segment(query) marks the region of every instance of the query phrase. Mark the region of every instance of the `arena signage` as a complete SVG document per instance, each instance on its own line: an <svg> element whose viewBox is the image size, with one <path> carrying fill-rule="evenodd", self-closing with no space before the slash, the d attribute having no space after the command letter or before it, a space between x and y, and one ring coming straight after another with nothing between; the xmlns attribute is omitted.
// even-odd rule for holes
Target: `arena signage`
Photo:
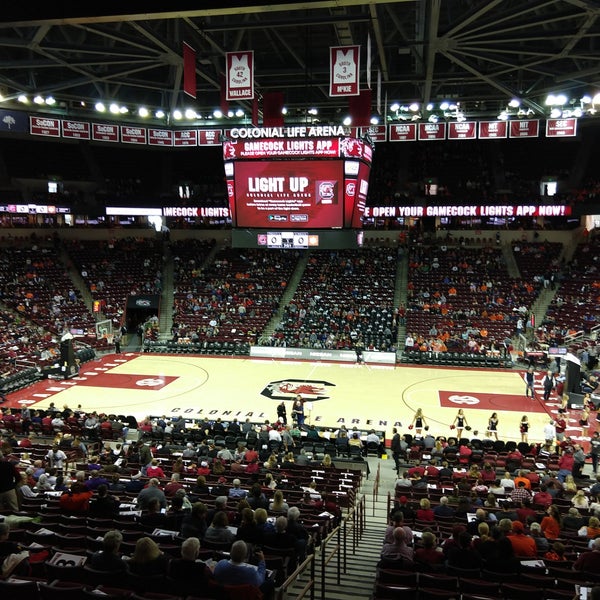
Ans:
<svg viewBox="0 0 600 600"><path fill-rule="evenodd" d="M268 358L304 360L342 362L349 362L356 363L356 353L352 350L335 350L280 347L250 346L250 356L258 358ZM383 352L363 351L363 358L365 362L370 363L385 364L394 365L396 361L396 354L392 352Z"/></svg>
<svg viewBox="0 0 600 600"><path fill-rule="evenodd" d="M164 217L218 217L227 218L230 216L229 209L225 207L191 207L174 206L170 207L163 207L162 211Z"/></svg>
<svg viewBox="0 0 600 600"><path fill-rule="evenodd" d="M291 127L248 128L233 128L225 131L225 135L233 139L249 139L272 138L291 138L314 137L334 137L347 135L346 129L342 126L295 126Z"/></svg>
<svg viewBox="0 0 600 600"><path fill-rule="evenodd" d="M365 218L386 218L411 217L415 218L426 217L509 217L535 217L539 216L550 217L558 217L569 216L572 211L571 206L557 205L494 205L488 206L466 205L452 205L450 206L397 206L365 207L364 214Z"/></svg>

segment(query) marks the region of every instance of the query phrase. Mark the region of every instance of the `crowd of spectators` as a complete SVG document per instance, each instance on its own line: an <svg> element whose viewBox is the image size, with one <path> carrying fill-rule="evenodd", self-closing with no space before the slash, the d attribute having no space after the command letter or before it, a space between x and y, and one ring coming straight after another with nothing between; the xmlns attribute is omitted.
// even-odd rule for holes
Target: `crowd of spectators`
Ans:
<svg viewBox="0 0 600 600"><path fill-rule="evenodd" d="M184 569L178 558L197 559L210 557L203 577L218 585L250 583L268 596L276 583L281 583L341 520L344 508L350 508L361 480L360 472L337 469L326 455L308 457L298 449L296 464L293 439L275 444L271 432L288 430L282 423L267 424L204 422L194 432L178 429L187 436L176 442L177 420L152 419L152 433L161 432L161 444L148 431L149 418L135 424L145 436L138 442L130 442L122 430L104 435L118 417L70 410L66 405L62 410L49 409L43 419L53 418L49 435L22 432L5 414L0 443L1 509L4 514L37 517L35 529L44 528L46 537L34 537L51 554L67 550L59 538L64 531L62 515L68 519L70 538L67 551L87 556L92 569L112 572L125 588L128 577L155 574L171 577L172 570ZM255 577L235 578L226 563L244 569L247 562L259 567L243 573L256 573ZM233 444L225 444L224 434L238 432ZM231 553L231 561L218 562L218 553ZM242 435L244 428L259 433L254 439ZM272 441L264 445L262 432ZM71 433L78 426L81 438Z"/></svg>

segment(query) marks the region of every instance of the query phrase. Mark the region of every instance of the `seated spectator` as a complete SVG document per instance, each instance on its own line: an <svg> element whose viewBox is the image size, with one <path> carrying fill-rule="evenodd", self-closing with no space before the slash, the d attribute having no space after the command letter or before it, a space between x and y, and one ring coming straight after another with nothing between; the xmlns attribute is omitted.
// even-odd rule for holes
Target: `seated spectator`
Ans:
<svg viewBox="0 0 600 600"><path fill-rule="evenodd" d="M273 501L269 505L269 511L274 512L282 512L287 513L290 507L284 500L283 492L280 490L276 490L273 496Z"/></svg>
<svg viewBox="0 0 600 600"><path fill-rule="evenodd" d="M471 534L466 531L462 531L458 536L457 543L449 548L446 553L448 565L460 568L466 568L470 569L478 567L481 563L481 557L473 547L471 543L472 539Z"/></svg>
<svg viewBox="0 0 600 600"><path fill-rule="evenodd" d="M578 531L578 535L587 537L589 539L594 539L600 536L600 520L597 516L593 516L589 518L587 525L582 526Z"/></svg>
<svg viewBox="0 0 600 600"><path fill-rule="evenodd" d="M513 547L514 552L517 557L537 557L537 546L535 540L530 536L525 534L525 527L521 521L514 521L512 524L512 531L507 536Z"/></svg>
<svg viewBox="0 0 600 600"><path fill-rule="evenodd" d="M579 489L573 497L572 496L571 502L575 508L580 509L587 509L589 506L589 500L585 493L583 489Z"/></svg>
<svg viewBox="0 0 600 600"><path fill-rule="evenodd" d="M600 537L593 540L592 549L581 553L573 565L573 570L591 573L596 573L600 572Z"/></svg>
<svg viewBox="0 0 600 600"><path fill-rule="evenodd" d="M162 479L167 478L157 458L153 458L151 462L147 467L146 475L151 478L155 478Z"/></svg>
<svg viewBox="0 0 600 600"><path fill-rule="evenodd" d="M2 578L7 578L12 575L17 576L28 576L30 572L29 552L25 550L17 543L9 540L10 528L8 524L2 522L0 525L0 565Z"/></svg>
<svg viewBox="0 0 600 600"><path fill-rule="evenodd" d="M177 592L192 595L198 590L204 590L214 579L213 573L203 561L198 560L200 548L200 540L196 537L191 536L186 538L181 545L181 557L170 560L167 571L170 578L174 580L177 588Z"/></svg>
<svg viewBox="0 0 600 600"><path fill-rule="evenodd" d="M142 510L139 519L140 524L148 528L155 528L168 529L167 524L167 518L161 507L160 502L158 498L152 498L148 501L146 509Z"/></svg>
<svg viewBox="0 0 600 600"><path fill-rule="evenodd" d="M454 516L455 512L453 508L449 504L449 500L447 496L441 496L439 503L433 510L435 518L440 517L450 517Z"/></svg>
<svg viewBox="0 0 600 600"><path fill-rule="evenodd" d="M437 546L437 541L435 536L431 531L426 531L422 533L421 542L421 546L416 549L414 553L414 561L419 564L428 568L433 569L441 565L445 562L445 558L441 548Z"/></svg>
<svg viewBox="0 0 600 600"><path fill-rule="evenodd" d="M543 534L539 523L533 522L530 526L530 536L534 539L537 548L538 554L548 552L550 545L548 541Z"/></svg>
<svg viewBox="0 0 600 600"><path fill-rule="evenodd" d="M296 537L296 545L299 562L302 562L305 558L312 545L312 536L300 520L300 511L297 507L293 506L288 511L287 517L288 521L287 526L287 532L290 533Z"/></svg>
<svg viewBox="0 0 600 600"><path fill-rule="evenodd" d="M426 498L422 498L419 503L419 507L416 512L416 518L420 520L427 521L435 521L435 516L434 512L431 508L430 501Z"/></svg>
<svg viewBox="0 0 600 600"><path fill-rule="evenodd" d="M226 512L222 511L218 511L212 519L212 521L206 531L204 539L208 542L214 542L233 543L235 539L235 535L229 528L229 520Z"/></svg>
<svg viewBox="0 0 600 600"><path fill-rule="evenodd" d="M149 537L142 537L137 540L134 552L128 562L128 566L130 571L135 574L145 576L151 576L161 574L166 575L169 563L169 557L161 551L156 542Z"/></svg>
<svg viewBox="0 0 600 600"><path fill-rule="evenodd" d="M401 560L413 562L414 555L414 551L408 544L412 542L412 540L406 540L406 533L403 527L396 527L393 531L393 542L384 544L381 553L381 558L394 561Z"/></svg>
<svg viewBox="0 0 600 600"><path fill-rule="evenodd" d="M275 528L273 523L268 520L268 514L265 508L258 508L254 510L255 521L260 534L260 539L259 543L264 545L264 540L265 536L275 532Z"/></svg>
<svg viewBox="0 0 600 600"><path fill-rule="evenodd" d="M245 541L248 544L252 546L259 543L262 536L262 531L258 528L255 517L254 512L251 508L247 507L242 509L240 523L237 529L236 535L236 539Z"/></svg>
<svg viewBox="0 0 600 600"><path fill-rule="evenodd" d="M578 510L577 508L571 507L567 512L568 513L562 517L562 523L564 530L569 531L577 531L585 525L585 519Z"/></svg>
<svg viewBox="0 0 600 600"><path fill-rule="evenodd" d="M228 498L241 499L245 498L248 494L248 490L241 488L241 483L240 479L235 478L232 483L232 486L229 491Z"/></svg>
<svg viewBox="0 0 600 600"><path fill-rule="evenodd" d="M238 540L232 544L229 560L225 559L220 560L215 566L214 571L214 576L217 582L226 585L242 585L246 584L260 587L265 583L266 567L264 555L261 550L255 553L258 563L256 567L245 563L248 553L248 549L246 543L242 540Z"/></svg>
<svg viewBox="0 0 600 600"><path fill-rule="evenodd" d="M118 498L109 494L107 484L100 484L96 491L96 495L92 497L90 502L89 513L90 516L101 517L114 517L118 515L120 502Z"/></svg>
<svg viewBox="0 0 600 600"><path fill-rule="evenodd" d="M393 533L396 528L399 527L403 528L405 532L405 539L411 541L408 543L412 543L413 537L413 533L410 527L408 527L405 523L404 515L401 511L397 511L391 514L391 523L387 527L385 531L384 538L384 543L393 543L394 541Z"/></svg>
<svg viewBox="0 0 600 600"><path fill-rule="evenodd" d="M91 567L97 570L105 571L115 573L125 573L128 569L127 562L121 556L119 552L123 537L120 531L112 529L104 534L102 545L102 549L93 553L90 559L90 563Z"/></svg>
<svg viewBox="0 0 600 600"><path fill-rule="evenodd" d="M147 509L149 500L152 498L157 498L161 507L167 509L167 502L166 497L163 491L159 486L160 484L158 478L151 478L148 482L147 486L140 491L137 497L137 507L139 510L143 510Z"/></svg>
<svg viewBox="0 0 600 600"><path fill-rule="evenodd" d="M183 518L181 525L181 535L185 538L190 538L194 537L199 539L203 539L207 528L208 527L206 522L207 506L202 502L193 502L191 509Z"/></svg>

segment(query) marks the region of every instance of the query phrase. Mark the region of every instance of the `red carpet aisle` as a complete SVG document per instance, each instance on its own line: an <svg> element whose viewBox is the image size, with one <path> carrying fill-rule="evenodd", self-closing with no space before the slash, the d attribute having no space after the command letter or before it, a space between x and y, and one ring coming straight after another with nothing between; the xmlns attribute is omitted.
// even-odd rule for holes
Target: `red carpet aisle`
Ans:
<svg viewBox="0 0 600 600"><path fill-rule="evenodd" d="M348 427L382 429L390 439L394 425L406 433L416 408L421 407L433 435L451 435L450 426L459 408L463 408L473 430L484 436L491 412L499 412L498 434L501 439L520 441L519 423L523 414L528 414L530 425L529 442L543 440L543 427L559 406L555 396L547 406L541 402L541 390L537 386L538 400L526 398L522 371L513 370L491 370L409 366L390 366L280 361L243 358L225 358L154 354L124 353L105 357L83 364L79 377L69 380L46 380L10 395L5 406L24 406L46 408L50 402L61 408L65 404L72 408L81 405L84 410L144 417L150 415L183 415L189 418L221 418L259 421L276 419L276 405L283 399L291 412L291 399L299 392L307 399L306 410L307 422L324 427L336 427L343 423ZM581 435L578 413L571 412L568 434L577 440ZM591 415L591 430L595 425L595 415Z"/></svg>

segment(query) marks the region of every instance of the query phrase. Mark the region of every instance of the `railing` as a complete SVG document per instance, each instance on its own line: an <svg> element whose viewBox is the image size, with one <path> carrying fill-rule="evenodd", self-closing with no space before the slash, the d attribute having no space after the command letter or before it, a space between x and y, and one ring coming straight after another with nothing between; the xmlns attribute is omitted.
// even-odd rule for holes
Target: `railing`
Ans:
<svg viewBox="0 0 600 600"><path fill-rule="evenodd" d="M380 478L380 473L381 469L378 461L377 469L374 481L373 488L373 499L372 503L373 507L373 516L375 516L375 508L378 497L379 492Z"/></svg>
<svg viewBox="0 0 600 600"><path fill-rule="evenodd" d="M325 600L326 596L326 566L337 556L336 581L338 587L341 583L341 565L342 553L341 536L342 530L340 526L338 526L322 541L320 553L321 559L321 571L320 575L321 579L321 596L322 600ZM331 545L333 542L335 536L337 540L328 554Z"/></svg>
<svg viewBox="0 0 600 600"><path fill-rule="evenodd" d="M364 494L348 513L344 519L342 524L344 541L343 539L343 569L346 573L347 563L347 554L349 533L352 537L352 554L355 554L360 539L366 526L366 502Z"/></svg>
<svg viewBox="0 0 600 600"><path fill-rule="evenodd" d="M315 594L315 555L312 554L307 557L285 581L282 585L275 590L274 599L279 600L287 599L290 589L305 572L310 569L309 579L296 596L290 597L294 600L302 600L310 592L310 599L314 600Z"/></svg>
<svg viewBox="0 0 600 600"><path fill-rule="evenodd" d="M582 339L584 337L585 333L582 329L573 334L569 334L564 337L564 345L569 345L573 343L578 340Z"/></svg>

